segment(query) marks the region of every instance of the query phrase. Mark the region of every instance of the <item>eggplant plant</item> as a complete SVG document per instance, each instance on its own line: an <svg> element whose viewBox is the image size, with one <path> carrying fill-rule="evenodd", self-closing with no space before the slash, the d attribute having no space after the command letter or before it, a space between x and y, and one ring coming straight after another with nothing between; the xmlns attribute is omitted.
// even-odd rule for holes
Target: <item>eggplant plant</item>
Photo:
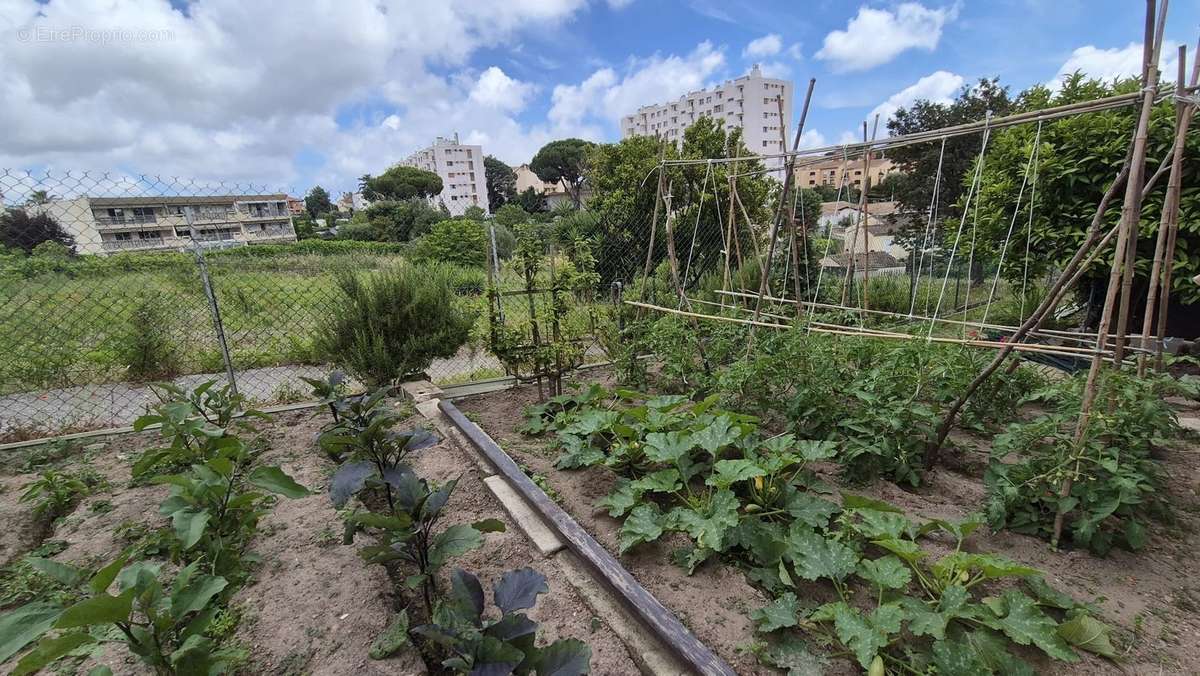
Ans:
<svg viewBox="0 0 1200 676"><path fill-rule="evenodd" d="M312 394L322 403L327 406L334 425L340 423L340 411L345 409L349 405L347 393L349 380L345 373L339 370L332 370L326 378L319 379L299 377L312 388Z"/></svg>
<svg viewBox="0 0 1200 676"><path fill-rule="evenodd" d="M452 591L438 606L430 623L414 627L413 633L442 647L450 655L441 664L457 673L472 674L536 674L540 676L575 676L589 673L591 652L587 645L576 639L560 639L544 647L536 646L537 623L521 611L533 608L539 595L549 591L545 576L529 568L506 572L493 586L493 602L499 612L496 618L485 617L486 604L482 585L476 576L459 568L451 574Z"/></svg>
<svg viewBox="0 0 1200 676"><path fill-rule="evenodd" d="M225 673L242 656L240 651L221 648L206 634L219 608L218 601L229 585L224 577L202 573L199 560L181 569L169 584L160 583L160 565L144 561L129 564L127 553L96 571L42 559L38 568L63 584L84 588L86 596L68 607L41 601L31 603L0 617L0 662L5 661L34 641L39 643L20 659L11 673L20 676L36 673L66 654L106 641L119 640L156 674L163 676L195 676ZM113 673L101 667L91 673ZM108 592L115 582L115 594Z"/></svg>
<svg viewBox="0 0 1200 676"><path fill-rule="evenodd" d="M356 530L370 528L377 531L379 543L361 548L360 554L366 562L384 564L399 561L410 565L417 571L405 579L405 586L413 590L420 589L427 614L432 614L437 593L437 575L449 559L480 547L485 533L505 531L504 523L496 519L487 519L471 524L456 524L439 531L436 527L457 484L457 478L437 487L418 477L408 467L401 466L388 474L384 481L391 497L387 512L356 512L347 519L347 544L351 543ZM340 508L346 502L334 495L334 504Z"/></svg>
<svg viewBox="0 0 1200 676"><path fill-rule="evenodd" d="M252 458L245 444L236 437L229 436L218 439L216 455L204 462L193 465L187 472L155 477L151 482L170 486L170 494L160 506L160 514L170 518L176 541L176 556L186 561L204 561L209 570L236 579L243 575L243 547L253 534L272 493L293 499L307 496L310 492L277 466L252 466Z"/></svg>
<svg viewBox="0 0 1200 676"><path fill-rule="evenodd" d="M216 381L209 380L190 390L168 383L155 385L155 391L161 402L150 412L136 419L133 426L135 432L140 432L155 424L160 425L160 435L169 441L169 445L148 449L133 463L132 474L135 480L166 471L184 468L207 460L216 453L221 439L234 435L239 428L254 429L248 421L255 418L268 419L268 415L253 409L243 409L245 402L244 397L233 393L229 386L216 387Z"/></svg>

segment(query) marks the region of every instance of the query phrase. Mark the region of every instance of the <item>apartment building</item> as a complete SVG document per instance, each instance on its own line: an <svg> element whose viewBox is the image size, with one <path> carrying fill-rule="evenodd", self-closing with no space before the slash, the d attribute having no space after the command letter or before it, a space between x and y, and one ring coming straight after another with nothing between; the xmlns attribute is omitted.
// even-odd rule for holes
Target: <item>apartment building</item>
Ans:
<svg viewBox="0 0 1200 676"><path fill-rule="evenodd" d="M54 200L38 206L38 210L49 215L74 237L77 251L82 254L104 254L123 251L183 249L194 241L236 244L274 243L296 241L287 194L253 196L182 196L118 198L88 197Z"/></svg>
<svg viewBox="0 0 1200 676"><path fill-rule="evenodd" d="M863 162L861 157L844 160L840 157L831 157L827 156L822 158L798 160L795 170L797 182L801 187L812 188L821 185L839 189L846 185L861 189L864 183ZM898 167L881 152L875 152L869 163L870 185L877 185L887 176L898 171Z"/></svg>
<svg viewBox="0 0 1200 676"><path fill-rule="evenodd" d="M453 137L437 137L431 146L421 149L400 163L435 173L443 180L443 192L433 200L445 204L452 214L461 214L467 207L474 206L489 210L484 165L484 154L481 146L460 144L457 132Z"/></svg>
<svg viewBox="0 0 1200 676"><path fill-rule="evenodd" d="M792 81L764 77L756 63L749 74L726 82L713 88L690 92L675 101L641 107L636 112L621 119L622 138L634 136L658 136L681 145L687 127L703 116L711 117L725 128L742 128L744 145L752 152L761 155L780 153L790 149L789 142L793 95ZM767 161L767 166L777 168L782 167L782 160L776 159Z"/></svg>

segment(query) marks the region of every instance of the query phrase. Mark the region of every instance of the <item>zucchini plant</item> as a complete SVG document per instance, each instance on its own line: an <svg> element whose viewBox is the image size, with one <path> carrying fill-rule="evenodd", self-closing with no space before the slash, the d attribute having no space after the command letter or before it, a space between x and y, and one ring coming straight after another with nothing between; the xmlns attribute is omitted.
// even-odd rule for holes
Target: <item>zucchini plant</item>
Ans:
<svg viewBox="0 0 1200 676"><path fill-rule="evenodd" d="M560 639L544 647L536 646L537 623L521 611L533 608L539 595L549 591L545 576L529 568L506 572L494 585L492 597L499 617L485 617L486 606L483 588L477 577L459 568L451 574L452 590L438 605L431 622L414 628L413 633L443 648L450 655L441 663L445 667L462 674L536 674L540 676L576 676L589 673L591 651L587 645L575 638Z"/></svg>
<svg viewBox="0 0 1200 676"><path fill-rule="evenodd" d="M40 569L66 585L83 588L85 597L68 607L42 601L31 603L0 617L0 662L5 661L34 641L39 642L18 661L12 673L19 676L36 673L59 658L87 646L112 641L122 642L153 672L162 676L222 674L241 656L237 650L219 648L206 634L219 609L219 600L229 583L222 577L201 572L199 560L179 570L169 584L162 584L159 564L142 561L130 563L125 553L97 571L41 559ZM113 673L105 667L91 673ZM115 582L115 593L108 592Z"/></svg>

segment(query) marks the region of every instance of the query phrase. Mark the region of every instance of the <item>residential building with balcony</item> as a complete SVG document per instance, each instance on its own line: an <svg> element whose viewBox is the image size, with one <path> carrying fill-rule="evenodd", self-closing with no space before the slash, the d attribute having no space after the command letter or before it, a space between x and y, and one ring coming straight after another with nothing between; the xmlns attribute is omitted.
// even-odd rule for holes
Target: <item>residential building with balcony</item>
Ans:
<svg viewBox="0 0 1200 676"><path fill-rule="evenodd" d="M864 182L863 161L861 156L856 158L844 159L838 156L827 156L818 158L805 158L798 161L794 171L798 185L805 188L814 188L818 186L827 186L836 190L846 186L862 189ZM899 167L878 150L871 158L867 171L871 186L878 185L888 175L899 172Z"/></svg>
<svg viewBox="0 0 1200 676"><path fill-rule="evenodd" d="M745 146L755 154L764 155L781 153L790 149L789 142L794 89L792 81L765 77L756 63L748 74L711 88L690 92L674 101L640 107L635 113L621 118L622 139L637 136L657 136L681 146L686 128L702 117L710 117L726 129L741 128ZM782 168L782 160L777 158L766 161L767 167Z"/></svg>
<svg viewBox="0 0 1200 676"><path fill-rule="evenodd" d="M443 203L452 214L460 214L473 205L489 211L484 164L484 154L481 146L460 144L457 132L453 137L437 137L432 145L418 151L399 163L435 173L442 179L443 187L441 194L433 198L434 203Z"/></svg>
<svg viewBox="0 0 1200 676"><path fill-rule="evenodd" d="M83 197L50 201L38 207L39 211L49 215L74 237L77 251L82 254L99 254L135 250L167 250L185 248L195 241L234 244L274 243L295 241L296 237L286 194L250 196L177 196L155 197Z"/></svg>

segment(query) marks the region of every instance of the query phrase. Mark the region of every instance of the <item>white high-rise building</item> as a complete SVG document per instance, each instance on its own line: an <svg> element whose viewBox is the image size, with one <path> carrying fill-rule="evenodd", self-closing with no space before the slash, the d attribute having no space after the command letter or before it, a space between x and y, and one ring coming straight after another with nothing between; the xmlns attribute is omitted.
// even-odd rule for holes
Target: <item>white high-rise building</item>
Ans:
<svg viewBox="0 0 1200 676"><path fill-rule="evenodd" d="M621 119L622 138L640 135L661 137L680 145L687 127L703 116L711 117L727 128L740 127L743 131L743 142L750 151L759 154L773 154L789 150L790 122L792 112L793 86L791 81L764 77L757 63L747 75L731 80L713 88L690 92L676 101L640 107L637 112ZM767 162L770 167L782 166L781 160Z"/></svg>
<svg viewBox="0 0 1200 676"><path fill-rule="evenodd" d="M460 145L457 133L451 138L437 137L432 145L416 152L400 163L435 173L443 180L443 192L433 200L444 203L452 214L460 214L471 206L478 206L488 212L489 208L484 166L484 155L481 145Z"/></svg>

